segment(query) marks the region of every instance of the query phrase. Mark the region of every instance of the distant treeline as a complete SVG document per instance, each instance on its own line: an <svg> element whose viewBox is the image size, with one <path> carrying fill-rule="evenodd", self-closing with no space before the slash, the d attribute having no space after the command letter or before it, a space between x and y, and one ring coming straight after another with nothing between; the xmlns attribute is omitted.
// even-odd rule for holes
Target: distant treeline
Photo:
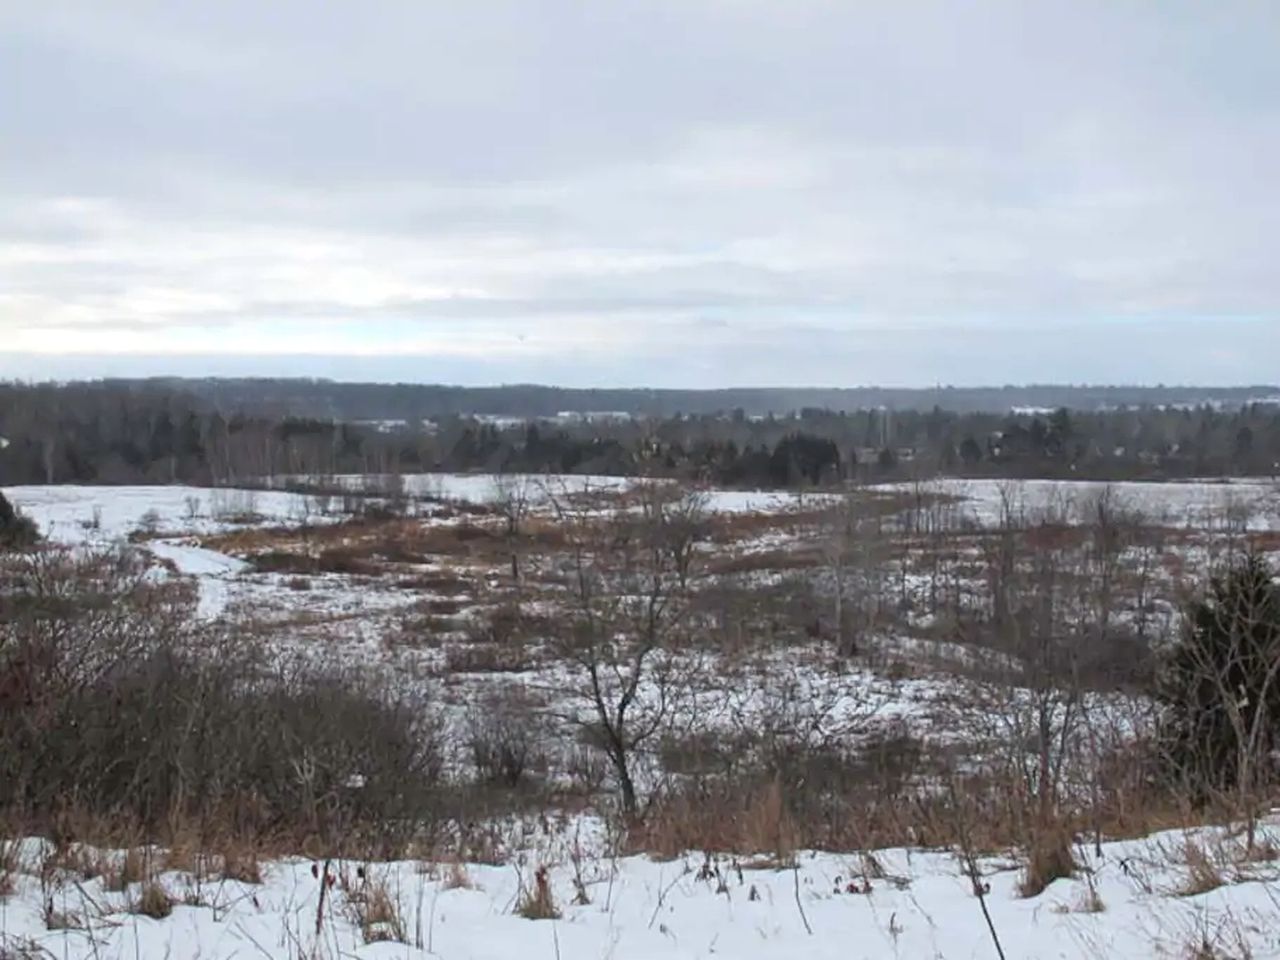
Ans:
<svg viewBox="0 0 1280 960"><path fill-rule="evenodd" d="M1142 479L1237 475L1274 476L1280 464L1280 406L1258 403L1227 409L1150 407L1099 412L1004 413L865 409L846 413L807 407L788 417L752 416L741 410L726 414L594 420L493 421L472 416L440 415L428 427L415 419L402 426L351 423L327 418L228 411L209 397L155 383L114 382L57 386L0 385L0 434L11 442L0 454L0 485L35 483L151 483L242 484L271 475L449 471L566 472L683 477L727 486L776 487L829 484L844 479L887 479L938 476Z"/></svg>
<svg viewBox="0 0 1280 960"><path fill-rule="evenodd" d="M850 412L884 407L891 410L927 412L936 407L956 413L1008 413L1018 408L1093 412L1125 407L1213 405L1228 409L1265 398L1280 398L1280 387L1116 386L1045 385L912 389L866 387L843 389L807 388L783 389L748 388L715 390L579 389L532 385L469 387L443 385L352 383L299 379L166 379L117 382L132 388L161 388L189 393L222 410L338 420L423 420L458 415L495 415L528 418L553 416L563 412L614 412L650 417L727 414L739 411L748 416L786 416L807 408Z"/></svg>

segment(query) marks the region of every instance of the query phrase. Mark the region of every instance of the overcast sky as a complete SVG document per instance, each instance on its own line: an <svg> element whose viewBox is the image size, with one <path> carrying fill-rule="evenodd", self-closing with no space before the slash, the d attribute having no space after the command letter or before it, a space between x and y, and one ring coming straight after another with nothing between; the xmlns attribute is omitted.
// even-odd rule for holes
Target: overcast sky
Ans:
<svg viewBox="0 0 1280 960"><path fill-rule="evenodd" d="M0 0L0 376L32 377L143 373L289 374L463 382L529 380L573 385L900 384L1079 381L1239 383L1280 379L1280 3L954 3L775 0L364 2L225 0L203 3Z"/></svg>

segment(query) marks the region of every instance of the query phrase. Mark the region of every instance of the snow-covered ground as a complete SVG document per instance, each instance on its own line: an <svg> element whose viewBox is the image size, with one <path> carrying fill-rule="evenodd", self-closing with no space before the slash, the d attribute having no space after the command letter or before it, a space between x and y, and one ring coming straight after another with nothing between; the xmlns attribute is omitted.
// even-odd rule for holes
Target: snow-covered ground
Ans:
<svg viewBox="0 0 1280 960"><path fill-rule="evenodd" d="M587 493L624 491L633 481L628 478L612 476L564 474L508 474L424 473L392 476L355 474L321 478L291 475L273 478L272 484L332 486L358 493L382 493L396 488L411 497L426 497L471 504L492 504L507 490L518 490L532 503L546 502L550 497Z"/></svg>
<svg viewBox="0 0 1280 960"><path fill-rule="evenodd" d="M978 866L990 923L957 857L950 852L900 849L845 855L800 852L794 869L767 861L695 855L661 863L642 857L614 859L589 851L573 868L564 839L549 839L506 866L338 863L321 912L321 867L305 858L263 864L261 885L167 871L157 881L177 904L167 918L153 919L128 912L141 887L110 893L101 880L51 870L39 881L42 844L27 841L11 894L0 901L0 956L100 960L342 957L507 960L514 958L649 960L686 958L882 960L917 957L962 960L997 957L992 930L1008 958L1250 957L1256 960L1280 957L1280 887L1275 863L1249 862L1216 830L1199 834L1167 833L1142 840L1104 844L1100 857L1082 843L1078 877L1058 880L1034 898L1019 897L1020 866L1015 856L982 858ZM524 919L517 910L542 865L558 919ZM1189 842L1219 864L1224 886L1196 893L1186 860ZM385 892L393 908L369 912Z"/></svg>
<svg viewBox="0 0 1280 960"><path fill-rule="evenodd" d="M226 607L235 582L248 566L242 561L195 545L190 538L252 527L297 524L304 518L313 523L325 519L318 515L314 498L286 492L179 486L18 486L5 491L13 504L38 525L43 537L66 546L100 546L124 541L132 535L142 535L141 545L180 575L193 578L199 589L198 615L209 620L219 616Z"/></svg>
<svg viewBox="0 0 1280 960"><path fill-rule="evenodd" d="M1234 514L1247 516L1251 530L1280 529L1280 484L1249 478L1168 482L1123 482L1028 480L965 480L948 478L917 483L903 482L875 485L875 491L922 492L953 497L961 503L962 512L975 522L986 526L998 520L1005 503L1030 515L1051 507L1064 509L1069 520L1081 521L1102 492L1111 489L1117 507L1139 511L1149 518L1175 524L1199 525ZM493 504L509 489L519 489L535 506L554 496L623 491L636 481L629 478L598 475L553 474L549 475L428 473L404 475L398 479L404 494L474 504ZM816 507L839 496L828 492L806 492L714 489L705 491L708 510L718 513L778 513ZM388 489L389 477L345 475L325 480L356 492L380 493ZM297 482L317 478L281 477L276 482Z"/></svg>
<svg viewBox="0 0 1280 960"><path fill-rule="evenodd" d="M1108 489L1116 508L1139 512L1150 522L1201 527L1238 517L1253 530L1280 529L1280 485L1266 481L1252 480L1165 482L1120 482L1025 480L1010 481L941 479L917 485L923 491L959 498L962 511L983 526L998 522L1007 503L1014 511L1032 515L1048 509L1061 509L1069 522L1086 522L1090 517L1090 510ZM917 484L889 484L890 488L913 493Z"/></svg>
<svg viewBox="0 0 1280 960"><path fill-rule="evenodd" d="M532 505L546 504L551 498L596 493L616 493L624 491L635 482L632 478L598 475L554 474L509 474L500 476L491 474L428 473L424 474L406 474L395 480L383 476L343 475L326 480L354 492L386 492L390 484L399 483L405 495L480 505L494 504L509 491L519 491ZM706 492L708 510L719 513L782 512L829 499L829 495L780 491L711 490ZM287 477L277 478L277 482L316 482L316 478Z"/></svg>
<svg viewBox="0 0 1280 960"><path fill-rule="evenodd" d="M315 498L289 492L179 486L65 486L22 486L6 488L6 494L14 505L38 524L43 535L52 541L68 544L100 543L123 539L136 532L205 535L253 525L297 523L305 516L315 523Z"/></svg>

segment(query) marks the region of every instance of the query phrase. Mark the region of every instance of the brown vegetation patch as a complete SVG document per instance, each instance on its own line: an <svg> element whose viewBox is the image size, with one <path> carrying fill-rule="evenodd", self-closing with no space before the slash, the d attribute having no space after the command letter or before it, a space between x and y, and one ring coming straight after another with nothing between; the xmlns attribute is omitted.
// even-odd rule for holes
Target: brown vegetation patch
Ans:
<svg viewBox="0 0 1280 960"><path fill-rule="evenodd" d="M487 643L476 643L463 646L450 646L445 653L445 670L450 673L509 673L526 672L535 668L540 659L524 646L505 646Z"/></svg>
<svg viewBox="0 0 1280 960"><path fill-rule="evenodd" d="M129 909L131 913L146 916L155 920L163 920L173 912L174 901L157 882L145 884L136 899L131 901Z"/></svg>
<svg viewBox="0 0 1280 960"><path fill-rule="evenodd" d="M1060 826L1053 826L1040 831L1029 846L1028 860L1018 887L1020 895L1026 899L1037 896L1056 880L1073 877L1076 869L1071 842L1071 831Z"/></svg>
<svg viewBox="0 0 1280 960"><path fill-rule="evenodd" d="M440 569L442 570L401 577L395 580L394 585L398 589L428 592L449 596L470 594L475 589L475 581L470 577L451 569Z"/></svg>
<svg viewBox="0 0 1280 960"><path fill-rule="evenodd" d="M811 569L821 565L823 561L820 552L812 546L800 545L792 548L782 547L758 551L718 554L707 559L704 569L708 574L718 576L741 574Z"/></svg>

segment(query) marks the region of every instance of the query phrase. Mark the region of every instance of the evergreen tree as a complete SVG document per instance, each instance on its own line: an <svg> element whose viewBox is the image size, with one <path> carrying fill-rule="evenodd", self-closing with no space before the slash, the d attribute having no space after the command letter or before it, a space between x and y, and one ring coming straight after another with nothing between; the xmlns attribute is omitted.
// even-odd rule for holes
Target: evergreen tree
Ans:
<svg viewBox="0 0 1280 960"><path fill-rule="evenodd" d="M34 523L15 509L2 492L0 492L0 549L22 548L33 544L39 537Z"/></svg>
<svg viewBox="0 0 1280 960"><path fill-rule="evenodd" d="M1252 789L1264 774L1280 727L1280 589L1268 564L1258 555L1249 555L1211 582L1206 595L1193 604L1187 613L1183 635L1171 655L1157 692L1165 709L1164 748L1174 773L1185 779L1202 800L1215 791Z"/></svg>

